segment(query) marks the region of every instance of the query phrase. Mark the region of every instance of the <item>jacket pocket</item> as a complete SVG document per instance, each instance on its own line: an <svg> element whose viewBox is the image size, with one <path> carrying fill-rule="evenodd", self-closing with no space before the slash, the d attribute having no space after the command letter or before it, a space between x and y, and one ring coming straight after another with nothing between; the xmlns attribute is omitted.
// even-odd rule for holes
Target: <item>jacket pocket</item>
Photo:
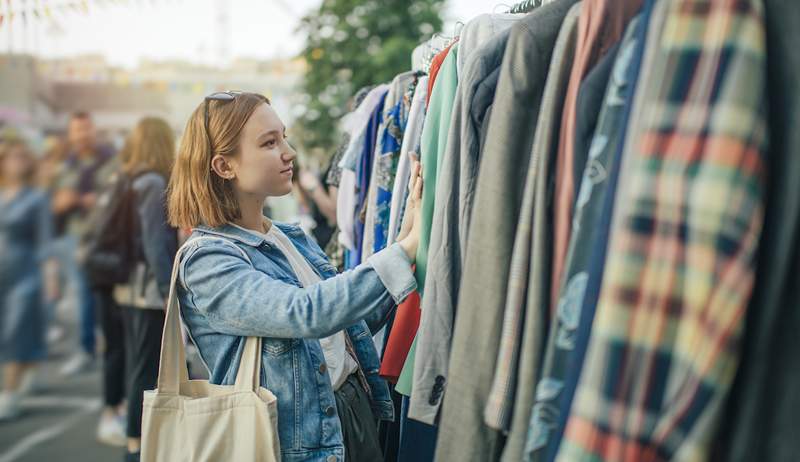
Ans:
<svg viewBox="0 0 800 462"><path fill-rule="evenodd" d="M263 351L272 357L280 356L292 350L298 339L290 339L268 338L264 337L262 340Z"/></svg>

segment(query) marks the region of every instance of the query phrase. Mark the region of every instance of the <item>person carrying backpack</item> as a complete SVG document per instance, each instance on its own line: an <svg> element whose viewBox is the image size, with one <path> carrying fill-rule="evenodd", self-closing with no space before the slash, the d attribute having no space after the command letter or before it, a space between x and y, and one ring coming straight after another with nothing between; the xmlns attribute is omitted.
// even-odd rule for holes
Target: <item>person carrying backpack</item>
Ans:
<svg viewBox="0 0 800 462"><path fill-rule="evenodd" d="M149 117L141 120L129 137L121 155L120 181L129 184L128 195L118 194L115 209L106 216L119 215L118 221L128 224L117 228L128 231L115 234L116 239L105 246L107 253L120 262L127 271L119 271L115 277L126 278L125 284L115 284L114 299L119 305L123 316L125 345L127 356L127 447L126 460L139 460L143 391L155 388L158 374L161 339L165 318L164 305L168 295L172 264L177 248L177 230L167 223L166 206L166 191L175 151L175 144L172 131L168 124L160 118ZM123 186L116 191L124 191Z"/></svg>

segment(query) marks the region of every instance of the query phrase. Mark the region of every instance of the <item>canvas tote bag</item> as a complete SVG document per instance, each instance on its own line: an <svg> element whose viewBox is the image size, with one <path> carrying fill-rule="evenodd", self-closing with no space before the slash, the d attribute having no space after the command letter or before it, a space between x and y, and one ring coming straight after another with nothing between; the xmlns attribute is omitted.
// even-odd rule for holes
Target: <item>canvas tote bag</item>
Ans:
<svg viewBox="0 0 800 462"><path fill-rule="evenodd" d="M203 238L197 238L185 243L177 253L173 267L162 342L157 390L145 391L143 405L141 460L145 462L182 462L229 461L278 462L280 458L277 418L277 398L268 390L260 386L261 337L247 337L234 386L213 385L204 380L189 380L181 332L179 303L176 292L176 282L179 265L179 257L188 243Z"/></svg>

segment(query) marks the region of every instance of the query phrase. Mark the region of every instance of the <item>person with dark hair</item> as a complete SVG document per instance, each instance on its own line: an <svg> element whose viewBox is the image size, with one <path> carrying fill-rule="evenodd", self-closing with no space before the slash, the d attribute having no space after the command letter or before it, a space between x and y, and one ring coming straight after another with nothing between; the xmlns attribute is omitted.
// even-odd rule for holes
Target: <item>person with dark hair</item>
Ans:
<svg viewBox="0 0 800 462"><path fill-rule="evenodd" d="M65 273L77 290L80 337L80 349L62 367L61 374L67 376L83 372L94 364L96 344L95 333L95 315L98 314L105 339L104 364L104 394L105 408L98 426L98 439L108 445L125 446L124 410L121 406L125 395L124 376L125 361L124 354L124 333L121 314L113 302L112 287L93 286L78 264L79 243L87 228L87 219L96 202L98 193L118 167L113 148L97 143L96 128L90 114L82 110L72 114L68 127L69 152L60 172L54 183L52 204L57 230L62 236L59 243Z"/></svg>

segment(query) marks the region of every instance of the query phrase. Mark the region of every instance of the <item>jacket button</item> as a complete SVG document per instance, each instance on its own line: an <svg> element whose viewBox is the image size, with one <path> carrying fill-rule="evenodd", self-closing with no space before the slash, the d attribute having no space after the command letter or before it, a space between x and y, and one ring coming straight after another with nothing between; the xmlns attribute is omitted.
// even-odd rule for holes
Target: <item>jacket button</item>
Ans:
<svg viewBox="0 0 800 462"><path fill-rule="evenodd" d="M327 370L327 367L325 363L321 363L318 369L320 374L325 374ZM336 456L331 456L334 457Z"/></svg>
<svg viewBox="0 0 800 462"><path fill-rule="evenodd" d="M336 410L333 406L329 406L325 411L325 413L328 417L332 417L336 415Z"/></svg>
<svg viewBox="0 0 800 462"><path fill-rule="evenodd" d="M331 455L326 458L326 462L337 462L337 457L333 455Z"/></svg>
<svg viewBox="0 0 800 462"><path fill-rule="evenodd" d="M439 397L437 396L432 395L429 400L429 405L434 406L438 404L438 401Z"/></svg>
<svg viewBox="0 0 800 462"><path fill-rule="evenodd" d="M445 382L445 378L443 376L439 375L435 378L435 383L441 385Z"/></svg>

